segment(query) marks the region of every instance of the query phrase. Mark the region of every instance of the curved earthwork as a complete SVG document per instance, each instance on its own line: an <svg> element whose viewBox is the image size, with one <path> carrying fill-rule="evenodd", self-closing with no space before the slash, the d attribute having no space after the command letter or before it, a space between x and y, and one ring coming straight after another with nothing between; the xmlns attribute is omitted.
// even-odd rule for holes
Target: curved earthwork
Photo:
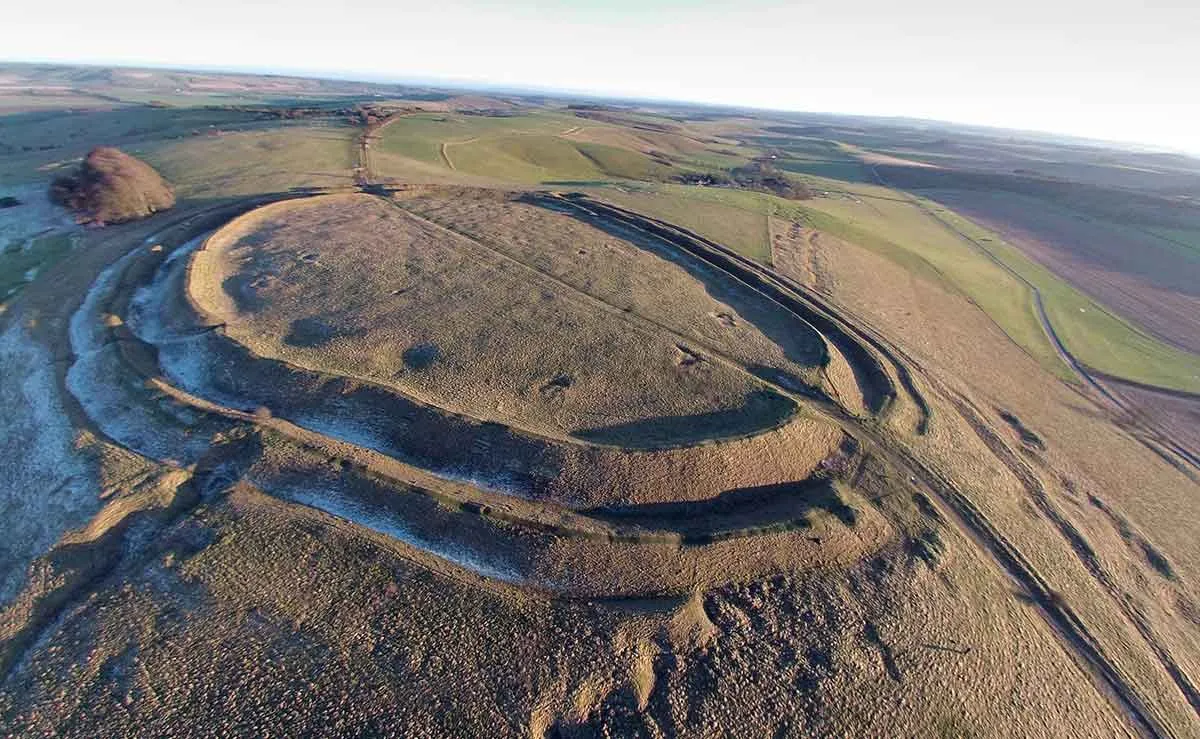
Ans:
<svg viewBox="0 0 1200 739"><path fill-rule="evenodd" d="M555 598L633 598L692 592L722 582L804 571L857 561L886 545L898 524L878 501L899 491L918 499L977 543L1029 598L1080 664L1141 729L1156 734L1155 720L1073 613L971 501L909 450L895 429L924 435L933 419L923 392L949 393L879 334L802 287L693 233L584 196L427 187L286 195L216 211L174 230L167 249L149 240L115 263L95 282L72 322L68 387L99 431L142 455L194 468L202 499L244 484L374 532L382 544L423 565L486 587L524 589ZM997 457L1019 472L1001 440L987 437Z"/></svg>

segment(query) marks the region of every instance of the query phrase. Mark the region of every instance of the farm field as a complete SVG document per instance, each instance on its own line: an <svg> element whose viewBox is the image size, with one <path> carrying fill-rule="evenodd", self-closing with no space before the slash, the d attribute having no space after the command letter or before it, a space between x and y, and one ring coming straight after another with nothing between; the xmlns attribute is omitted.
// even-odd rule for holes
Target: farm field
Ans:
<svg viewBox="0 0 1200 739"><path fill-rule="evenodd" d="M755 233L768 215L793 220L879 252L919 276L933 280L974 300L1018 344L1046 367L1066 378L1070 375L1039 322L1031 291L1021 278L1029 279L1042 290L1048 316L1066 344L1084 363L1106 373L1168 388L1197 390L1197 355L1155 338L1008 245L1001 236L941 206L925 205L879 186L843 185L842 191L794 204L765 194L716 191L704 188L679 188L648 194L606 193L606 197L643 209L646 213L685 225L761 260L770 258L764 229ZM1018 272L1019 278L991 260L990 253ZM695 208L696 202L714 203L715 207ZM817 186L830 184L823 178Z"/></svg>
<svg viewBox="0 0 1200 739"><path fill-rule="evenodd" d="M498 116L410 115L390 122L383 131L380 149L385 156L391 154L469 175L489 178L498 182L525 183L585 182L598 180L659 179L669 175L671 164L658 160L644 152L647 142L610 124L600 124L561 114L545 113L533 115Z"/></svg>
<svg viewBox="0 0 1200 739"><path fill-rule="evenodd" d="M1194 370L1197 355L1180 350L1148 335L1089 297L1070 287L1064 280L1021 254L995 234L953 213L905 200L864 197L860 199L817 200L812 207L823 215L813 225L853 241L857 231L865 231L880 239L891 254L897 246L931 266L945 282L975 300L1020 345L1051 367L1059 362L1047 337L1039 325L1028 286L1020 278L1027 279L1040 289L1051 323L1069 349L1086 364L1104 372L1152 384L1181 389L1198 388ZM1014 270L1020 279L989 259L989 254ZM859 239L865 245L881 242Z"/></svg>
<svg viewBox="0 0 1200 739"><path fill-rule="evenodd" d="M357 163L355 152L356 131L349 126L333 124L321 126L294 125L272 130L233 131L131 148L175 183L180 195L189 198L215 198L284 191L294 188L333 188L353 186L353 170Z"/></svg>
<svg viewBox="0 0 1200 739"><path fill-rule="evenodd" d="M1183 348L1179 348L1151 335L1144 329L1117 315L1110 308L1067 284L1063 278L1038 264L1007 243L994 238L994 234L980 235L979 227L951 212L945 217L952 226L969 237L1038 288L1041 292L1049 319L1056 331L1062 334L1064 345L1085 364L1105 373L1156 386L1195 392L1200 388L1200 373L1196 372L1198 354Z"/></svg>
<svg viewBox="0 0 1200 739"><path fill-rule="evenodd" d="M237 111L186 109L182 111L134 106L113 107L110 102L103 107L92 109L49 110L0 116L0 153L4 157L0 169L0 186L42 181L51 173L84 156L97 140L131 148L153 142L160 145L166 140L179 140L219 130L236 129L255 125L257 116Z"/></svg>
<svg viewBox="0 0 1200 739"><path fill-rule="evenodd" d="M1192 230L1169 230L1159 233L1136 224L1100 220L1036 199L1008 194L961 191L929 191L922 194L956 210L1002 235L1004 239L1079 288L1165 341L1195 353L1200 351L1198 315L1200 308L1200 247L1196 246L1200 223Z"/></svg>
<svg viewBox="0 0 1200 739"><path fill-rule="evenodd" d="M0 365L0 507L9 529L0 551L0 727L17 736L412 734L462 736L1196 736L1200 546L1200 354L1194 310L1200 161L928 122L209 72L0 65ZM88 169L94 147L119 147L126 168ZM92 205L125 205L139 217L100 224Z"/></svg>

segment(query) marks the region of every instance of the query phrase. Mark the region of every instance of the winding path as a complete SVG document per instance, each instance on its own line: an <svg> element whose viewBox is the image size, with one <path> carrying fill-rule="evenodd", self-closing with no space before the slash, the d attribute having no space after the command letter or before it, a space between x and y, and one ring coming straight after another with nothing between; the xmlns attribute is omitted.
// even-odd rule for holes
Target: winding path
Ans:
<svg viewBox="0 0 1200 739"><path fill-rule="evenodd" d="M1036 315L1042 330L1060 359L1085 385L1093 390L1125 417L1140 420L1145 432L1150 435L1156 443L1150 444L1139 434L1132 435L1157 454L1164 455L1159 447L1174 455L1175 459L1168 459L1174 466L1194 481L1200 481L1200 456L1185 447L1141 414L1116 392L1106 387L1092 373L1068 348L1054 327L1045 307L1043 296L1037 285L961 230L916 199L909 196L905 200L918 208L965 244L981 254L1022 284L1030 291ZM874 165L867 164L877 183L884 187L890 187Z"/></svg>

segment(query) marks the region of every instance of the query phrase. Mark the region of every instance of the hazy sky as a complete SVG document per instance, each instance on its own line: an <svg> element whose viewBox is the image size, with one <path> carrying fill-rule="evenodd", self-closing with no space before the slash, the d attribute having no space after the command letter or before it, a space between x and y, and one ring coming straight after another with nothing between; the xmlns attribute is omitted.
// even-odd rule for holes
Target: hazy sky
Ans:
<svg viewBox="0 0 1200 739"><path fill-rule="evenodd" d="M1200 0L856 0L685 2L678 0L624 0L564 2L458 0L334 2L327 0L59 0L52 2L15 1L7 5L0 30L0 56L11 59L111 62L323 72L376 79L439 78L800 110L914 116L1156 144L1200 153Z"/></svg>

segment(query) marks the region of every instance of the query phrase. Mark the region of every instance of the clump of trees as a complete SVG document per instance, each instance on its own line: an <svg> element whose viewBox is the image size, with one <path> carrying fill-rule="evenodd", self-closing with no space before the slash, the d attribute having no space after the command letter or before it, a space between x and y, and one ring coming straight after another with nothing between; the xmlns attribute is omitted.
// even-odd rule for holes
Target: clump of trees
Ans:
<svg viewBox="0 0 1200 739"><path fill-rule="evenodd" d="M53 201L74 211L80 221L99 225L119 223L140 219L175 206L174 189L148 164L115 148L99 147L92 150L83 161L77 171L57 178L51 183L49 195Z"/></svg>
<svg viewBox="0 0 1200 739"><path fill-rule="evenodd" d="M772 193L778 196L794 200L810 199L814 194L805 184L794 179L774 167L766 160L756 160L744 166L725 171L719 171L699 173L687 173L674 178L686 184L737 188Z"/></svg>

